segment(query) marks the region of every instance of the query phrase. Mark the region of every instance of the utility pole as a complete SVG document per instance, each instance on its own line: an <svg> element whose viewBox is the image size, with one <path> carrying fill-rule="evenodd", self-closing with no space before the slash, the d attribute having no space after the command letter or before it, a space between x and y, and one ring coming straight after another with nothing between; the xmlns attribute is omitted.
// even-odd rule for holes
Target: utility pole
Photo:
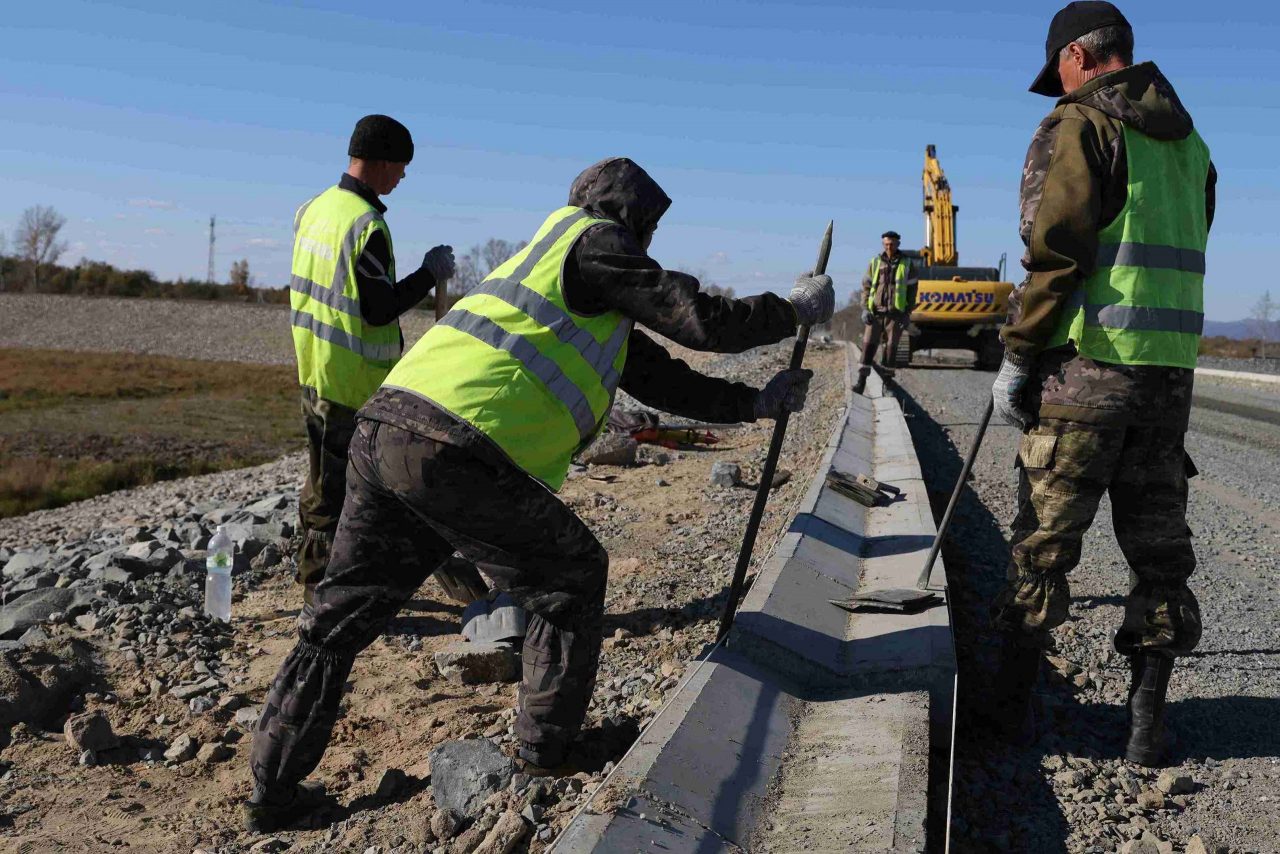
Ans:
<svg viewBox="0 0 1280 854"><path fill-rule="evenodd" d="M215 283L215 225L216 217L211 215L209 226L209 245L207 275L206 283L211 285Z"/></svg>

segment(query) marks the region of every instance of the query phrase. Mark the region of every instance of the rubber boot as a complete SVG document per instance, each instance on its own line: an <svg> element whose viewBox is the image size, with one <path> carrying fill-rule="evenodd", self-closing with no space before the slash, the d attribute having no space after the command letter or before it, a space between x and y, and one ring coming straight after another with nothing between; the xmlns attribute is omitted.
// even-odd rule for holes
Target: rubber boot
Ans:
<svg viewBox="0 0 1280 854"><path fill-rule="evenodd" d="M999 666L993 687L991 718L1002 741L1019 746L1028 746L1034 742L1036 729L1031 696L1037 682L1042 654L1040 648L1015 635L1006 634L1003 639Z"/></svg>
<svg viewBox="0 0 1280 854"><path fill-rule="evenodd" d="M852 391L856 394L862 394L864 393L867 380L870 370L868 367L859 367L858 376L853 386Z"/></svg>
<svg viewBox="0 0 1280 854"><path fill-rule="evenodd" d="M1148 767L1161 767L1165 762L1168 746L1164 725L1164 715L1167 690L1174 662L1171 657L1146 652L1131 659L1133 678L1130 690L1130 733L1126 751L1126 760Z"/></svg>

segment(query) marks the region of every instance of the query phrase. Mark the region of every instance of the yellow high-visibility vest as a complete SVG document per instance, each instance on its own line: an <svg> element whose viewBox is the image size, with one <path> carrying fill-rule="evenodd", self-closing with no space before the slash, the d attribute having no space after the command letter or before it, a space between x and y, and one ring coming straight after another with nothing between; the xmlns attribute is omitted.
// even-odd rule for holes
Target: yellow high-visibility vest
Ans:
<svg viewBox="0 0 1280 854"><path fill-rule="evenodd" d="M391 234L380 212L356 193L333 186L300 207L295 216L290 302L292 331L301 385L315 389L319 397L353 408L360 408L378 387L401 356L402 340L398 320L380 327L365 322L361 315L355 267L371 234L381 231L391 249ZM384 273L390 283L395 281L394 260Z"/></svg>
<svg viewBox="0 0 1280 854"><path fill-rule="evenodd" d="M431 401L486 435L519 467L555 491L563 484L572 456L603 429L625 364L632 321L615 310L592 316L575 313L566 305L561 278L563 265L578 238L590 227L609 222L572 205L553 212L525 248L494 270L477 289L463 298L412 347L383 385L407 391Z"/></svg>

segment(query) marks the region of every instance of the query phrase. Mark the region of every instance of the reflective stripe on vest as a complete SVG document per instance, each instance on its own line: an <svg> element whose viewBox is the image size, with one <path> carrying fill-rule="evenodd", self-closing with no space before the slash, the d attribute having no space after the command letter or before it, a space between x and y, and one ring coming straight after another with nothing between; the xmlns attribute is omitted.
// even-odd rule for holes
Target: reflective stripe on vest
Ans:
<svg viewBox="0 0 1280 854"><path fill-rule="evenodd" d="M906 276L909 263L901 255L895 270L894 306L897 311L905 311L908 305L909 297ZM880 270L882 261L881 256L877 255L871 261L869 277L872 284L868 294L867 308L873 311L876 307L876 292L879 286Z"/></svg>
<svg viewBox="0 0 1280 854"><path fill-rule="evenodd" d="M1124 126L1129 175L1128 195L1122 212L1100 232L1096 269L1071 296L1049 346L1073 342L1081 355L1107 363L1194 368L1203 326L1203 282L1208 234L1205 189L1210 160L1207 147L1196 132L1181 141L1158 141Z"/></svg>
<svg viewBox="0 0 1280 854"><path fill-rule="evenodd" d="M405 390L430 400L487 435L520 467L555 490L563 483L572 454L596 435L605 421L619 383L632 322L614 310L594 317L575 314L565 303L561 279L562 266L580 235L591 226L607 222L576 207L565 207L553 213L540 228L532 244L500 266L426 333L391 373L383 386Z"/></svg>
<svg viewBox="0 0 1280 854"><path fill-rule="evenodd" d="M354 269L371 234L381 232L391 249L391 236L380 213L359 195L335 186L300 206L294 220L293 258L290 283L291 322L301 385L314 388L320 397L354 408L364 404L402 354L399 322L378 326L366 324L361 313ZM394 261L390 270L382 272L394 282Z"/></svg>

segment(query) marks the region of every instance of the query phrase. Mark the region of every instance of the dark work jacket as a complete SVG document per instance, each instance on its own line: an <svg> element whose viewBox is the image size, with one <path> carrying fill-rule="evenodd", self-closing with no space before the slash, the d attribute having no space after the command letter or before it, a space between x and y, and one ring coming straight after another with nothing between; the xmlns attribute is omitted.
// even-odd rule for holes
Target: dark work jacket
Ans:
<svg viewBox="0 0 1280 854"><path fill-rule="evenodd" d="M756 420L752 409L757 391L748 385L699 374L639 329L641 325L692 350L733 353L786 339L796 333L796 315L789 301L770 293L738 300L702 293L696 277L666 269L649 257L641 243L670 205L670 199L640 167L626 158L612 158L588 168L574 182L568 202L613 222L589 228L578 240L565 263L562 282L566 301L574 312L590 315L614 309L636 322L619 387L645 405L693 419L724 423ZM451 444L476 444L480 434L422 399L405 392L383 389L376 393L360 414L364 417L390 423Z"/></svg>
<svg viewBox="0 0 1280 854"><path fill-rule="evenodd" d="M391 269L392 251L381 231L375 231L367 241L363 252L356 264L356 282L362 319L373 325L387 325L419 303L436 284L433 275L423 267L397 282L391 281L384 271ZM384 215L387 209L373 189L352 175L344 173L338 184L340 188L357 194Z"/></svg>

